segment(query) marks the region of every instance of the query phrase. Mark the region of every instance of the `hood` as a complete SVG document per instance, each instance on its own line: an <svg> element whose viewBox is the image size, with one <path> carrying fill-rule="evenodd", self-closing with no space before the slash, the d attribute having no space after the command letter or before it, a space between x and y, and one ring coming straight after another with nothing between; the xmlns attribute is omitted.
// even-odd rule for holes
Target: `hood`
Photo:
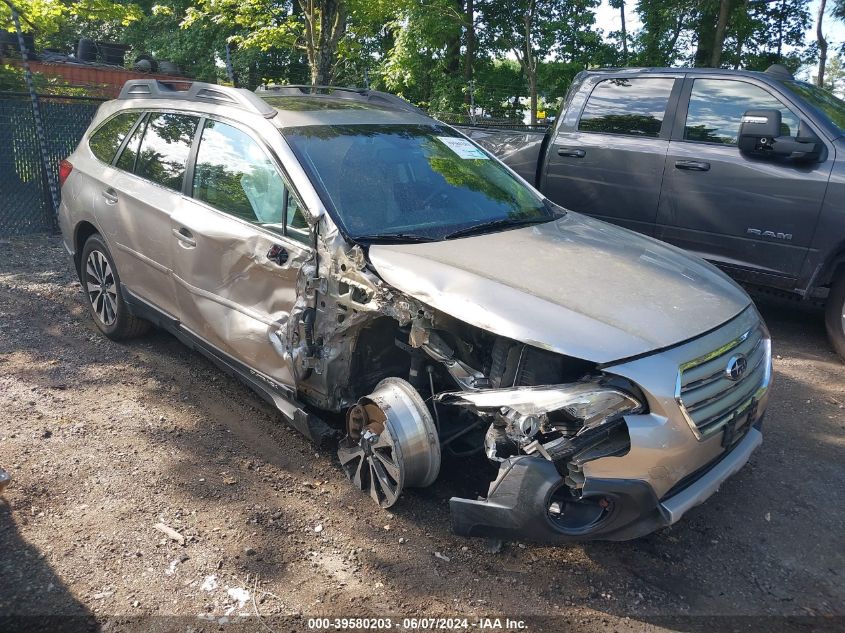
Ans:
<svg viewBox="0 0 845 633"><path fill-rule="evenodd" d="M529 227L441 242L370 246L370 262L384 282L436 309L475 326L530 345L601 364L646 353L685 341L728 321L750 305L750 299L742 289L712 265L664 243L570 211L560 220Z"/></svg>

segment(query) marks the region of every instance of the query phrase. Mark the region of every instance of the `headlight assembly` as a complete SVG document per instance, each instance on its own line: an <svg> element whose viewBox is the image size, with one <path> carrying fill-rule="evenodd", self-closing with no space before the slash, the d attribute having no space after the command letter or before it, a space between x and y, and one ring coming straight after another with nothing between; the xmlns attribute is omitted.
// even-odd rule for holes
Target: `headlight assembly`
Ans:
<svg viewBox="0 0 845 633"><path fill-rule="evenodd" d="M523 417L541 416L555 412L560 412L573 420L581 421L584 429L594 428L606 421L628 413L636 413L643 410L643 404L634 395L614 386L603 384L597 381L591 381L560 385L539 386L457 392L441 394L438 399L445 404L471 407L479 411L492 413L499 410L512 411Z"/></svg>

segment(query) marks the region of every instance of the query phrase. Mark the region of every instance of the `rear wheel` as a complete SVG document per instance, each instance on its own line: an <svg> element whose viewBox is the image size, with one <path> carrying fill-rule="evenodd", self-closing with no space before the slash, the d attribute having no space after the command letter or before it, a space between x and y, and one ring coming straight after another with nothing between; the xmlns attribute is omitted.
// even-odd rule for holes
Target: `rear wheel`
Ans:
<svg viewBox="0 0 845 633"><path fill-rule="evenodd" d="M828 296L825 308L825 322L829 340L836 351L843 360L845 360L845 274L842 274L834 283Z"/></svg>
<svg viewBox="0 0 845 633"><path fill-rule="evenodd" d="M120 278L109 250L100 236L96 234L88 238L84 246L80 260L80 279L91 316L99 329L111 340L122 340L139 336L147 332L150 327L149 323L130 314L121 294L120 287Z"/></svg>

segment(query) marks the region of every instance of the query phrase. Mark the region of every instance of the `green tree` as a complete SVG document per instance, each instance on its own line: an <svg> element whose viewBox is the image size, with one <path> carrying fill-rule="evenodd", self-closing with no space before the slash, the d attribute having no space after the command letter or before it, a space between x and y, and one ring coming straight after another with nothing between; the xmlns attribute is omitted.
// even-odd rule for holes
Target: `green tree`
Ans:
<svg viewBox="0 0 845 633"><path fill-rule="evenodd" d="M773 63L783 64L794 72L801 66L811 61L815 54L805 47L805 34L811 23L809 0L750 0L732 14L722 56L723 64L738 68L746 68L754 70L763 70Z"/></svg>
<svg viewBox="0 0 845 633"><path fill-rule="evenodd" d="M460 42L462 29L465 24L465 12L452 0L424 0L420 2L408 2L399 6L390 26L395 34L393 46L380 64L382 86L435 111L457 111L463 107L467 85L466 79L457 72L460 67ZM478 43L478 47L487 46L483 43Z"/></svg>
<svg viewBox="0 0 845 633"><path fill-rule="evenodd" d="M820 86L841 98L845 87L845 66L843 66L841 55L834 55L828 59L824 74L824 83ZM818 86L818 75L813 79Z"/></svg>
<svg viewBox="0 0 845 633"><path fill-rule="evenodd" d="M618 37L622 50L622 64L627 65L629 61L628 38L625 10L626 6L625 0L609 0L610 6L619 11L620 15L621 26Z"/></svg>
<svg viewBox="0 0 845 633"><path fill-rule="evenodd" d="M691 42L690 34L696 15L697 2L690 0L638 0L636 8L643 26L635 36L634 41L637 52L634 59L635 65L650 66L672 66L682 58L680 51L686 49Z"/></svg>
<svg viewBox="0 0 845 633"><path fill-rule="evenodd" d="M530 122L536 125L538 98L538 72L543 61L555 55L566 61L588 65L591 55L601 44L599 35L593 30L595 19L594 9L598 4L598 0L569 0L565 2L558 0L489 0L485 4L485 29L490 33L492 49L497 52L514 54L521 67L527 84L531 109Z"/></svg>
<svg viewBox="0 0 845 633"><path fill-rule="evenodd" d="M80 28L80 32L95 33L113 33L141 18L143 13L138 5L130 2L117 2L109 0L77 0L70 2L59 0L14 0L13 4L21 15L22 29L35 31L37 46L46 47L58 46L65 47L69 27L76 25ZM12 31L15 29L10 8L5 2L0 2L0 22L6 30Z"/></svg>
<svg viewBox="0 0 845 633"><path fill-rule="evenodd" d="M331 85L345 54L348 59L360 52L359 43L372 35L374 28L380 28L392 14L390 6L383 0L253 0L247 3L240 0L200 0L187 9L182 26L187 29L199 24L213 24L225 26L236 34L228 38L241 49L265 52L285 49L301 51L305 55L312 85Z"/></svg>

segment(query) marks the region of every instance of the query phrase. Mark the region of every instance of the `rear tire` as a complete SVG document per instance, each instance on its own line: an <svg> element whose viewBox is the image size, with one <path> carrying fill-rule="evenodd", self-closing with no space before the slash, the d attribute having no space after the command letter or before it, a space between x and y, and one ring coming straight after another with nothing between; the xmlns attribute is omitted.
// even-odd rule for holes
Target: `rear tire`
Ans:
<svg viewBox="0 0 845 633"><path fill-rule="evenodd" d="M828 296L825 307L825 324L829 340L834 349L843 361L845 358L845 274L841 274L835 281Z"/></svg>
<svg viewBox="0 0 845 633"><path fill-rule="evenodd" d="M99 234L94 234L85 242L80 259L80 279L89 312L96 325L104 335L113 340L124 340L144 335L150 328L150 323L131 314L122 297L120 279L119 275L109 250Z"/></svg>

